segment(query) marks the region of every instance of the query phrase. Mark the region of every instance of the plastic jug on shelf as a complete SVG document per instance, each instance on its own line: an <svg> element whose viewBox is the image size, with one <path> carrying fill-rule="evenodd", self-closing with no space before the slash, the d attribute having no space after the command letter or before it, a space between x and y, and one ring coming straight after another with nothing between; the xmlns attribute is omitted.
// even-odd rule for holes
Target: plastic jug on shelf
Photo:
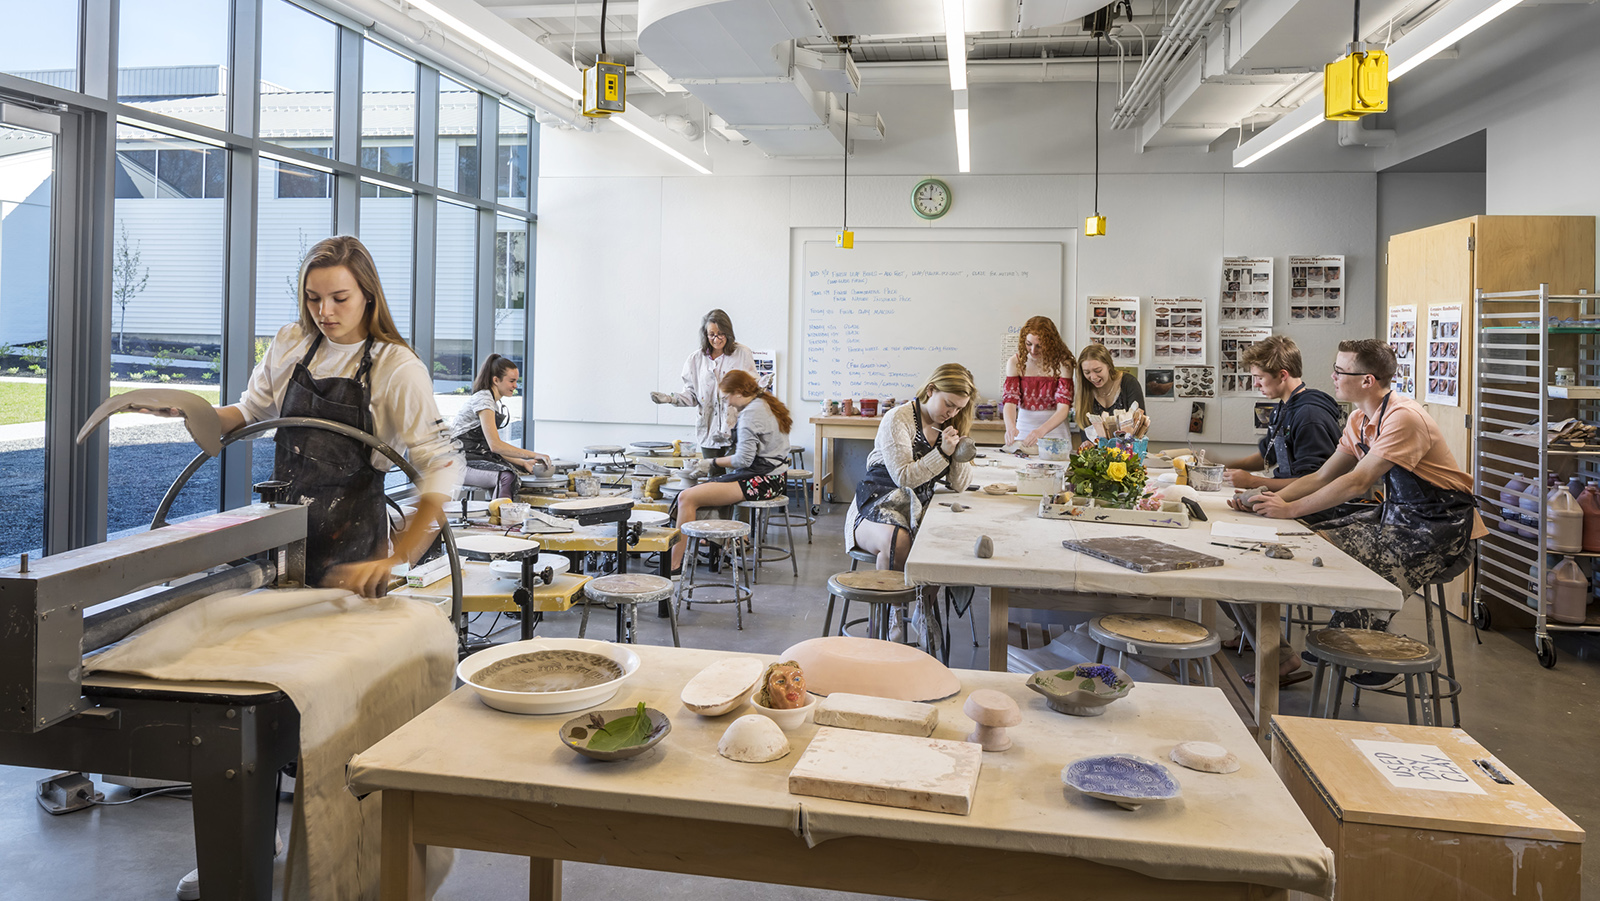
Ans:
<svg viewBox="0 0 1600 901"><path fill-rule="evenodd" d="M1502 521L1497 525L1501 531L1510 532L1516 531L1514 524L1518 519L1520 497L1515 493L1527 490L1529 484L1525 473L1517 472L1512 477L1505 485L1500 493Z"/></svg>
<svg viewBox="0 0 1600 901"><path fill-rule="evenodd" d="M1578 502L1564 485L1559 485L1550 495L1547 510L1546 544L1549 549L1564 553L1580 553L1584 548L1584 513Z"/></svg>
<svg viewBox="0 0 1600 901"><path fill-rule="evenodd" d="M1520 537L1527 539L1532 539L1536 537L1536 529L1538 525L1541 505L1540 496L1543 490L1536 482L1530 481L1527 486L1524 496L1517 497L1518 513L1518 518L1523 525L1516 528L1516 534Z"/></svg>
<svg viewBox="0 0 1600 901"><path fill-rule="evenodd" d="M1588 583L1580 567L1571 557L1563 557L1562 562L1549 573L1548 590L1551 603L1548 612L1550 618L1563 623L1581 623L1585 621Z"/></svg>
<svg viewBox="0 0 1600 901"><path fill-rule="evenodd" d="M1583 547L1585 552L1600 552L1600 485L1590 481L1578 500L1584 516L1583 523Z"/></svg>

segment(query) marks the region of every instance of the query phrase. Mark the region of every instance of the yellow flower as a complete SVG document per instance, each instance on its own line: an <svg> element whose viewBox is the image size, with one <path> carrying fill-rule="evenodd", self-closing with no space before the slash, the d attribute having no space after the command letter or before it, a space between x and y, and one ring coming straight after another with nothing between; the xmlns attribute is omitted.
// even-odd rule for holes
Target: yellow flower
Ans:
<svg viewBox="0 0 1600 901"><path fill-rule="evenodd" d="M1127 467L1125 463L1119 461L1109 463L1106 470L1107 477L1116 481L1122 481L1127 475Z"/></svg>

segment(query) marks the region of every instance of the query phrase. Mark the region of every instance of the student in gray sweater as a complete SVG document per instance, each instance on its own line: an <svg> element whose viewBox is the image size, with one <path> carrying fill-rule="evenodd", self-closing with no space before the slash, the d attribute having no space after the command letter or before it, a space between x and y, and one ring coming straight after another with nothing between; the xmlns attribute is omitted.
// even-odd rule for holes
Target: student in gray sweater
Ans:
<svg viewBox="0 0 1600 901"><path fill-rule="evenodd" d="M733 453L710 462L729 471L684 491L678 495L675 525L693 521L702 507L730 506L744 500L764 500L784 495L790 446L787 436L793 423L787 407L775 396L762 388L752 374L743 370L732 370L721 379L719 387L729 406L737 411ZM685 541L673 545L671 572L680 572Z"/></svg>

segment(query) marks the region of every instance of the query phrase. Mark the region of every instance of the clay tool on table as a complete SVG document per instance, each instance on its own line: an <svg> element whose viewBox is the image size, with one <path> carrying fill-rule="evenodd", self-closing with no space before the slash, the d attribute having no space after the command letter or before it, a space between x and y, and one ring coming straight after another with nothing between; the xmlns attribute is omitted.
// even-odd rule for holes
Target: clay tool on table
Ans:
<svg viewBox="0 0 1600 901"><path fill-rule="evenodd" d="M1241 550L1251 552L1261 551L1261 547L1251 547L1238 545L1228 544L1221 542L1211 541L1211 545Z"/></svg>
<svg viewBox="0 0 1600 901"><path fill-rule="evenodd" d="M1514 784L1509 778L1492 763L1485 759L1473 759L1472 762L1476 765L1487 775L1496 782L1500 784L1509 785Z"/></svg>

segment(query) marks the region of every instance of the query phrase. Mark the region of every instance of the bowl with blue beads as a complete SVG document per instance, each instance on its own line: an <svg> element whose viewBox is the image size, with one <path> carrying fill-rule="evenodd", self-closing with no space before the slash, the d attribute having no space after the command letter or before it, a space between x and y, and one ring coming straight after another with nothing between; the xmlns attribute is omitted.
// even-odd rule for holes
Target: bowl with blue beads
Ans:
<svg viewBox="0 0 1600 901"><path fill-rule="evenodd" d="M1071 668L1054 671L1043 671L1033 674L1026 683L1028 688L1042 695L1052 710L1076 716L1098 716L1103 714L1107 705L1127 695L1134 685L1133 680L1120 668L1105 664L1080 663Z"/></svg>
<svg viewBox="0 0 1600 901"><path fill-rule="evenodd" d="M1112 754L1083 758L1070 763L1062 770L1062 782L1090 797L1112 802L1125 809L1136 810L1144 804L1171 800L1180 796L1181 786L1168 770L1159 763L1132 754Z"/></svg>

